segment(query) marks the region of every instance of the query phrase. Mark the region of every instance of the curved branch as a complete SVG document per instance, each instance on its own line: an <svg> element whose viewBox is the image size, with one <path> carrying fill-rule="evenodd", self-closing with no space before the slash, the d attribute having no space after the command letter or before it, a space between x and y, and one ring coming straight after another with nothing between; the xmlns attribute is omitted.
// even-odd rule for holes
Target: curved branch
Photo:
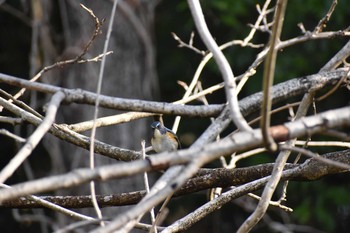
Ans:
<svg viewBox="0 0 350 233"><path fill-rule="evenodd" d="M199 33L204 43L207 47L212 53L215 60L223 77L225 84L225 88L226 96L229 106L231 113L231 117L236 126L242 131L247 131L252 130L251 128L243 117L240 111L238 101L238 94L236 90L236 85L232 70L228 62L223 53L218 46L212 36L206 24L202 10L200 4L199 0L188 0L188 4L190 8L192 15L193 19L195 23Z"/></svg>

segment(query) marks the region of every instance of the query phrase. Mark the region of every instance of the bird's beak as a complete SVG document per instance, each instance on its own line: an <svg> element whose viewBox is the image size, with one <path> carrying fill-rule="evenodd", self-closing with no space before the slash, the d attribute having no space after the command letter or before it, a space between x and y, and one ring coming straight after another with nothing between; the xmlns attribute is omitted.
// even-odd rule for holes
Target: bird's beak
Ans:
<svg viewBox="0 0 350 233"><path fill-rule="evenodd" d="M155 129L157 128L160 123L161 122L153 122L151 125L152 128Z"/></svg>

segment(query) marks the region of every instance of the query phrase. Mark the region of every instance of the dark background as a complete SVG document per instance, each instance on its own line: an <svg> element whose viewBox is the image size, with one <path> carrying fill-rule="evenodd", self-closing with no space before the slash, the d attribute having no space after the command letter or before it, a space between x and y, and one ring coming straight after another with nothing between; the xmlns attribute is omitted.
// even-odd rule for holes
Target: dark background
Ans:
<svg viewBox="0 0 350 233"><path fill-rule="evenodd" d="M291 182L288 189L286 205L294 209L293 213L287 214L275 208L268 212L270 217L285 224L294 224L300 227L294 232L347 232L350 227L350 183L348 174L339 174L314 182ZM154 41L156 52L156 63L159 85L158 93L152 98L170 103L180 99L185 92L177 83L177 79L189 84L202 57L190 50L177 47L177 42L171 37L171 32L175 32L186 43L195 29L186 1L160 1L155 9L154 32ZM29 58L32 31L25 19L17 17L0 5L0 72L23 78L31 77ZM250 31L248 24L254 24L258 14L254 7L258 3L263 5L263 1L241 1L220 0L216 1L201 1L209 29L219 45L234 39L244 39ZM275 83L302 76L315 73L347 42L348 38L336 38L324 40L314 40L285 49L278 54L276 69ZM281 39L285 40L302 34L296 24L302 22L306 30L312 30L328 10L331 1L308 0L306 1L289 1ZM241 203L252 202L242 198L227 205L217 212L207 217L192 228L190 232L233 232L250 213ZM236 76L245 72L260 50L247 47L234 46L224 51ZM42 230L34 218L18 223L14 211L7 209L0 209L0 232L41 232ZM210 123L209 119L199 119L183 118L178 133L184 147L188 147L203 131ZM206 196L204 192L173 200L170 205L174 214L166 220L167 224L206 202ZM62 37L62 25L58 7L54 3L49 21L54 42L58 52L57 56L61 56L66 46ZM347 1L340 1L325 30L340 30L348 27L350 14ZM321 103L316 104L318 112L348 105L350 100L349 91L343 87L334 94ZM210 61L201 75L203 89L223 81L214 62ZM1 156L0 167L4 166L18 149L18 145L8 138L0 135ZM239 97L244 97L261 90L262 65L258 67L256 75L250 79ZM274 161L274 155L264 154L239 162L239 167ZM37 174L44 175L51 168L40 166L47 158L37 156L28 160ZM28 19L32 17L29 5L22 5L21 1L6 1L7 5L19 11ZM211 95L207 96L209 103L224 103L224 92L220 91ZM257 31L252 43L266 43L269 34ZM253 230L257 232L270 232L269 221L266 219ZM7 183L16 183L27 179L24 173L21 169ZM273 116L272 123L276 124L286 121L288 116L285 112ZM314 152L323 153L338 150L340 148L312 148ZM197 33L193 43L199 49L206 50ZM25 125L17 131L25 137L31 126ZM0 83L0 87L14 94L15 88ZM35 150L36 154L46 154L44 146L40 146ZM166 117L165 125L171 125L175 117ZM54 215L49 210L41 210L52 220ZM33 214L32 210L19 210L22 215ZM2 123L0 127L13 131L13 127ZM328 137L318 136L312 139L324 140ZM26 102L30 98L27 94L22 100ZM210 167L218 166L219 162L213 162ZM234 129L232 125L229 131ZM1 114L7 115L6 111Z"/></svg>

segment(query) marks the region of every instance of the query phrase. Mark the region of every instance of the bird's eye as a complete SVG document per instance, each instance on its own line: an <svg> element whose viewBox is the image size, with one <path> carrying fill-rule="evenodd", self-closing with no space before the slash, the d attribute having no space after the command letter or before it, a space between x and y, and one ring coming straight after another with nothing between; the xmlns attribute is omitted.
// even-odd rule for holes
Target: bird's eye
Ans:
<svg viewBox="0 0 350 233"><path fill-rule="evenodd" d="M156 121L157 122L153 122L151 125L152 128L155 129L160 129L161 127L161 123Z"/></svg>

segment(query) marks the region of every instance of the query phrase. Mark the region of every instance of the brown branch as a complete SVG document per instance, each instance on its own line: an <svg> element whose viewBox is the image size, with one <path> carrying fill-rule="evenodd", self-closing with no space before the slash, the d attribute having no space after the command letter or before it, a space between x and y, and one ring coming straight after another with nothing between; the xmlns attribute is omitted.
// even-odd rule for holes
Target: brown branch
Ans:
<svg viewBox="0 0 350 233"><path fill-rule="evenodd" d="M274 164L270 163L243 168L225 169L226 168L210 169L202 169L198 171L197 175L182 186L173 196L176 197L185 195L216 187L220 187L224 188L232 186L238 186L258 179L270 175ZM320 179L326 176L344 172L344 169L324 163L316 158L307 159L302 165L287 164L284 170L292 169L299 166L303 167L291 176L283 180L306 181L311 181ZM107 195L96 195L100 207L131 205L138 203L145 194L145 190L133 192ZM89 196L41 196L40 198L66 208L85 208L92 207L91 197ZM0 207L5 208L42 208L41 204L25 197L20 198L3 202ZM333 152L323 155L322 158L326 158L330 160L345 164L350 164L350 150Z"/></svg>

